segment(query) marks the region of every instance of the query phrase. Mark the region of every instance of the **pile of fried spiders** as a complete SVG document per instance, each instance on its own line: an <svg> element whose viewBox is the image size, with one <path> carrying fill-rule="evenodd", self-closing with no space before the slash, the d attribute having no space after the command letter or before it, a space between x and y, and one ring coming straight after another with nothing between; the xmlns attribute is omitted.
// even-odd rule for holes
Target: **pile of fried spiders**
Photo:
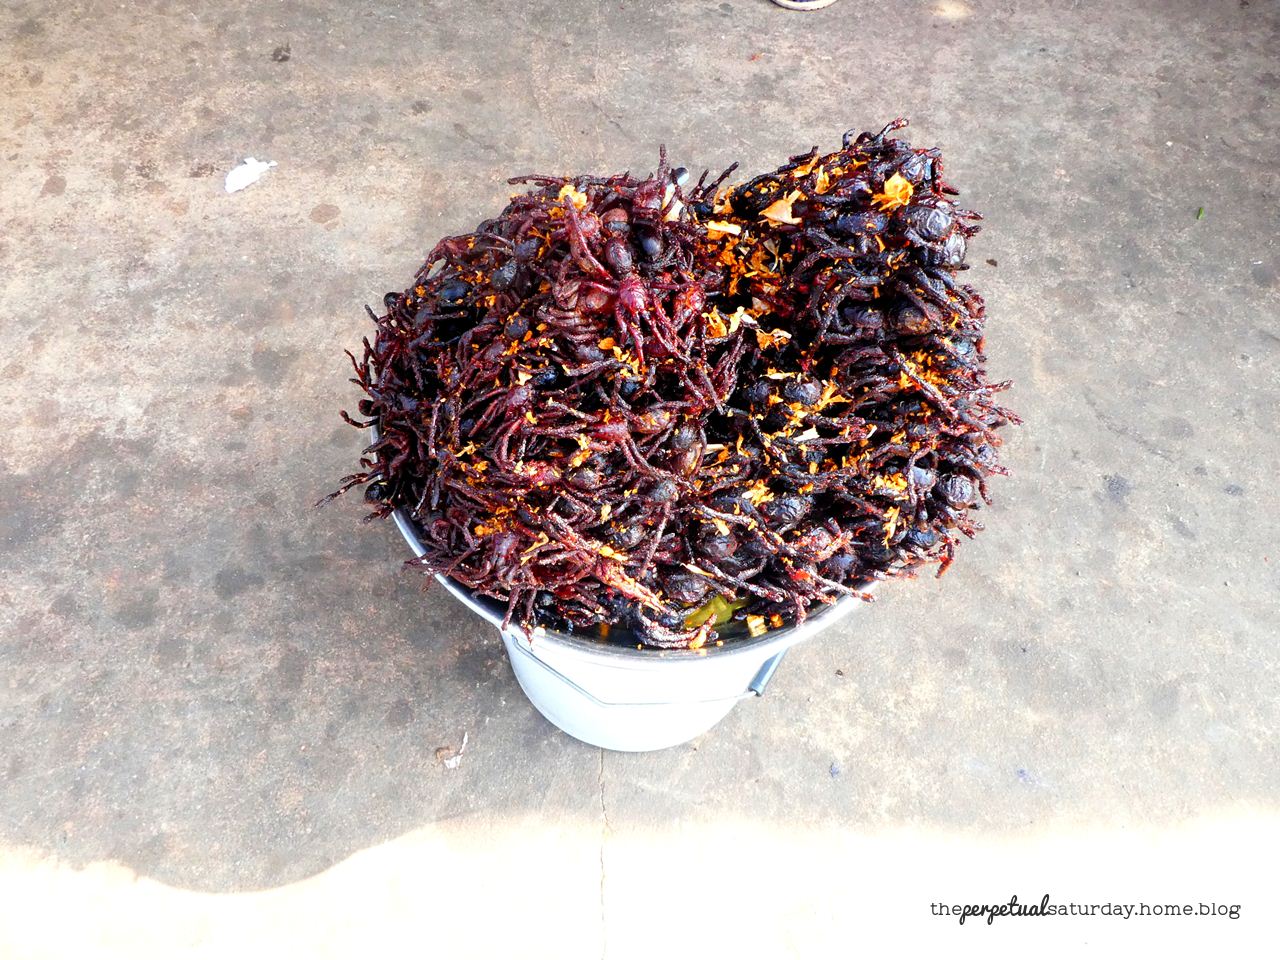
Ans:
<svg viewBox="0 0 1280 960"><path fill-rule="evenodd" d="M1019 418L995 400L1009 384L988 382L983 351L984 299L959 279L979 215L956 206L937 149L916 149L891 133L907 124L899 118L877 133L848 134L837 152L809 152L737 187L726 185L736 166L710 181L662 161L653 176L524 176L510 182L525 187L498 216L434 246L409 289L387 294L374 336L352 360L363 397L349 423L377 431L356 472L329 499L361 484L376 519L400 510L413 521L427 553L412 563L506 604L507 621L641 646L695 649L800 623L814 609L934 562L945 572L961 537L974 537L990 476L1008 472L998 463L999 430Z"/></svg>

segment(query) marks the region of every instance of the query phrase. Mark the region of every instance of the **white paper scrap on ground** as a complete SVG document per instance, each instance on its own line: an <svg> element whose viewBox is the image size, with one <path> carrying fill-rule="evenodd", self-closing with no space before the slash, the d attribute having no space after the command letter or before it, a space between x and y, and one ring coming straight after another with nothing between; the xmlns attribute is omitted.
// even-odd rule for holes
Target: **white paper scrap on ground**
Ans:
<svg viewBox="0 0 1280 960"><path fill-rule="evenodd" d="M233 193L243 189L258 181L267 170L277 165L275 161L260 161L252 157L248 157L240 164L227 173L225 180L225 188L227 193Z"/></svg>
<svg viewBox="0 0 1280 960"><path fill-rule="evenodd" d="M460 746L456 753L443 759L443 764L446 769L456 769L461 763L468 741L468 733L464 731L464 735Z"/></svg>

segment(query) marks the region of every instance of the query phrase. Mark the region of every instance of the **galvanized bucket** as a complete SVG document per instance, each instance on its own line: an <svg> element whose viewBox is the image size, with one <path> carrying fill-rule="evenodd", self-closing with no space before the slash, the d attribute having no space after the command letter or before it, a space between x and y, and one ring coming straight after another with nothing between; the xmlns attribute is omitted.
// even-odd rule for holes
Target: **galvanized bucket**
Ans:
<svg viewBox="0 0 1280 960"><path fill-rule="evenodd" d="M755 638L744 638L698 651L638 649L540 629L530 633L514 624L503 630L504 606L479 596L444 576L436 577L460 601L499 630L519 684L532 704L555 726L585 743L617 751L651 751L681 744L710 729L743 700L761 695L788 648L836 624L863 602L855 598L845 598L812 614L802 625L777 629ZM393 519L416 556L425 552L411 517L397 509Z"/></svg>

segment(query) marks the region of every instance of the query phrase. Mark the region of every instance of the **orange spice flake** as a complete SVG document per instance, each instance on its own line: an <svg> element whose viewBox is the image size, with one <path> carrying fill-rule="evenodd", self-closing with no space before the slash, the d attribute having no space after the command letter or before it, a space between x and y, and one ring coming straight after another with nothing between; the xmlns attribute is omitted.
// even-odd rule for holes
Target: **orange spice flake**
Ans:
<svg viewBox="0 0 1280 960"><path fill-rule="evenodd" d="M895 173L885 183L883 192L874 195L872 200L884 210L891 210L907 205L912 197L914 189L910 181L899 173Z"/></svg>

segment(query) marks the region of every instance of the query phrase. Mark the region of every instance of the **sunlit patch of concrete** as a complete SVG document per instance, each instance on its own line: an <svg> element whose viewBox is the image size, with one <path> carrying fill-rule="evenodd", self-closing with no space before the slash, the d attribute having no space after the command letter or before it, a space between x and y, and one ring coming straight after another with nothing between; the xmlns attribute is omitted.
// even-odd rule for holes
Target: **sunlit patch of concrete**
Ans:
<svg viewBox="0 0 1280 960"><path fill-rule="evenodd" d="M898 946L953 948L961 937L980 937L986 952L1033 944L1037 956L1066 956L1086 945L1117 956L1122 948L1143 956L1161 945L1178 945L1180 955L1219 955L1275 937L1276 917L1261 897L1268 856L1280 843L1280 815L1242 810L1162 828L1035 831L1017 823L1001 834L901 829L871 834L738 819L662 826L588 823L557 825L533 817L505 825L470 820L430 826L366 850L305 881L261 892L219 894L171 888L114 863L98 862L79 869L22 849L0 850L0 955L28 958L82 957L111 958L266 956L349 957L393 950L407 956L539 958L693 956L778 957L851 956ZM1015 894L1020 904L1130 904L1240 905L1240 917L1006 917L992 923L941 916L933 904L1006 904Z"/></svg>
<svg viewBox="0 0 1280 960"><path fill-rule="evenodd" d="M972 13L972 8L961 0L939 0L933 5L933 10L936 16L949 20L959 20L969 17Z"/></svg>

